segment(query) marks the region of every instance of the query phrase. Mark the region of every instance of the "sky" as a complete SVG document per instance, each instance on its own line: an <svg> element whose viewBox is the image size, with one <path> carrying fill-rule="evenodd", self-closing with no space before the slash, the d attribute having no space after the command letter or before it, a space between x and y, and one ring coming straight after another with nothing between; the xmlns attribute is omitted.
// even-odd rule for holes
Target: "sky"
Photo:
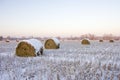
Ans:
<svg viewBox="0 0 120 80"><path fill-rule="evenodd" d="M0 35L5 36L34 36L38 37L40 36L44 37L48 36L79 36L83 34L87 34L89 33L97 35L110 34L116 35L120 35L120 0L0 0Z"/></svg>

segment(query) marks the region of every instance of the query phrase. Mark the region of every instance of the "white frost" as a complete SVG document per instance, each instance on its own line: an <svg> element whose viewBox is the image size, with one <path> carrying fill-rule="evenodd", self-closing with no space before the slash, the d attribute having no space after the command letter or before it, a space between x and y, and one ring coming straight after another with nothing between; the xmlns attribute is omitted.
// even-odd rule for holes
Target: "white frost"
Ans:
<svg viewBox="0 0 120 80"><path fill-rule="evenodd" d="M4 42L0 42L0 80L120 80L120 51L119 46L120 48L120 43L118 42L113 43L113 44L106 42L101 43L94 41L92 42L90 46L85 46L81 45L79 41L78 42L74 41L75 42L72 41L62 42L61 48L57 50L47 50L47 48L44 52L45 55L38 57L20 57L14 56L14 52L17 42L14 42L12 41L8 43Z"/></svg>

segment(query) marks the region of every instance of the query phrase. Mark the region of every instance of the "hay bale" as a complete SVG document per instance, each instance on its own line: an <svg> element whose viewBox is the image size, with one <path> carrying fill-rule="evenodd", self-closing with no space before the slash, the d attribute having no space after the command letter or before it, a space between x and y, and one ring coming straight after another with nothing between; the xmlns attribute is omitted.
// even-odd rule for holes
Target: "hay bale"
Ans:
<svg viewBox="0 0 120 80"><path fill-rule="evenodd" d="M42 56L43 52L43 46L41 42L39 40L35 39L30 39L28 40L24 40L19 42L16 48L16 55L22 57L26 57L39 56L41 54Z"/></svg>
<svg viewBox="0 0 120 80"><path fill-rule="evenodd" d="M8 39L6 39L5 42L10 42L10 40Z"/></svg>
<svg viewBox="0 0 120 80"><path fill-rule="evenodd" d="M115 41L113 40L109 40L110 43L113 43Z"/></svg>
<svg viewBox="0 0 120 80"><path fill-rule="evenodd" d="M90 43L89 39L83 39L81 42L81 44L86 45L90 45Z"/></svg>
<svg viewBox="0 0 120 80"><path fill-rule="evenodd" d="M46 40L44 46L46 49L56 49L60 48L60 41L56 38L53 38Z"/></svg>
<svg viewBox="0 0 120 80"><path fill-rule="evenodd" d="M103 40L99 40L99 42L103 42Z"/></svg>

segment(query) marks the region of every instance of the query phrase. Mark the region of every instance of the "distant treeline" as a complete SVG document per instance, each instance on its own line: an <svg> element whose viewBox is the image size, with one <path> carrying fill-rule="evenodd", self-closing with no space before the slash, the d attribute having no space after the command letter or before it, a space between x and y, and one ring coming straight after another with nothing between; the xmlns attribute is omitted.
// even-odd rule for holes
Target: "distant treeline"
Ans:
<svg viewBox="0 0 120 80"><path fill-rule="evenodd" d="M80 35L76 36L64 37L57 36L58 39L61 40L80 40L86 38L90 39L91 40L110 40L111 39L116 40L120 40L120 36L115 36L111 34L105 34L102 36L97 36L93 34L84 34L82 35L78 36ZM45 40L50 38L52 37L32 37L34 36L28 37L20 37L22 38L10 37L11 36L6 37L0 36L0 41L8 39L9 40L22 40L26 39L35 38L41 40Z"/></svg>

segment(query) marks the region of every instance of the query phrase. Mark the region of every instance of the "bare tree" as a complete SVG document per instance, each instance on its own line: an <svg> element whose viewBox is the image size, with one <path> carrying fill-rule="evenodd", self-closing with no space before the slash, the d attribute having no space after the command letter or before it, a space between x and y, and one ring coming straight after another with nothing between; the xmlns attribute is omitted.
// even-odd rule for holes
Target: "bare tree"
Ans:
<svg viewBox="0 0 120 80"><path fill-rule="evenodd" d="M104 34L103 37L104 40L108 40L113 39L113 35L111 34Z"/></svg>

